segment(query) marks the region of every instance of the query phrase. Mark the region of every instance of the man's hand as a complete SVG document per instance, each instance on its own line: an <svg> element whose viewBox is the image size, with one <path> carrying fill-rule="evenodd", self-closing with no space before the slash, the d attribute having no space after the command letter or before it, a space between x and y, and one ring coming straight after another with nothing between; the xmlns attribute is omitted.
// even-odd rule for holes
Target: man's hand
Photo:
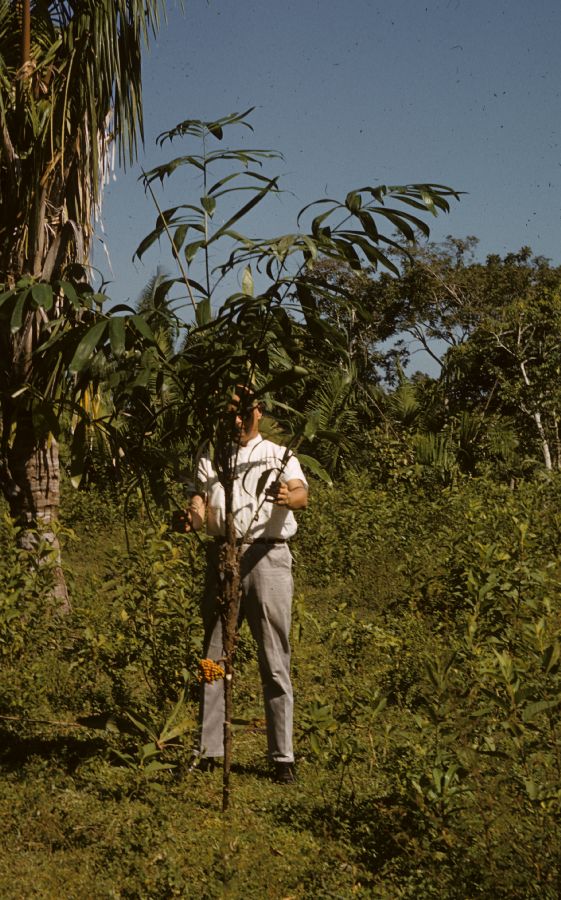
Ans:
<svg viewBox="0 0 561 900"><path fill-rule="evenodd" d="M271 484L267 491L268 499L277 506L288 509L293 510L304 508L307 504L308 491L303 482L298 479L293 479L287 482L281 482L277 481Z"/></svg>
<svg viewBox="0 0 561 900"><path fill-rule="evenodd" d="M192 497L189 508L184 510L175 510L172 514L172 529L177 532L184 534L199 530L204 523L205 515L205 503L203 497L196 495Z"/></svg>

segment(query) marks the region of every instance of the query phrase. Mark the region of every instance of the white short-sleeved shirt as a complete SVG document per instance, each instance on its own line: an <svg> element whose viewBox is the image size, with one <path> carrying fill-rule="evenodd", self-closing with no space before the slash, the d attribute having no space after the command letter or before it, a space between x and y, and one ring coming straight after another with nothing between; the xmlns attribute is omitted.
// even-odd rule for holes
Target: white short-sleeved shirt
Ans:
<svg viewBox="0 0 561 900"><path fill-rule="evenodd" d="M252 541L259 538L287 539L293 536L298 528L293 511L275 505L266 498L266 491L275 481L288 482L297 478L307 487L307 483L297 458L290 451L288 459L284 465L285 448L258 436L237 449L236 474L233 493L233 507L237 537ZM207 513L207 533L214 536L224 536L225 503L224 492L209 455L205 454L200 459L197 474L197 486L206 497Z"/></svg>

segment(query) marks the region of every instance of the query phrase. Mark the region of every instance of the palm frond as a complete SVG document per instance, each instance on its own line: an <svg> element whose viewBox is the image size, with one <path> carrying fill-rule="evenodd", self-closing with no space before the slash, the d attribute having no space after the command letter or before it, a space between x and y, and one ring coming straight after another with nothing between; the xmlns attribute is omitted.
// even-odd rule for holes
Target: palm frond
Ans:
<svg viewBox="0 0 561 900"><path fill-rule="evenodd" d="M48 279L69 259L82 263L87 260L92 230L92 216L101 194L101 175L110 145L115 142L122 162L133 162L143 133L142 106L141 50L150 33L155 33L166 5L164 0L83 0L80 4L36 2L33 7L30 63L25 75L20 72L19 36L21 29L18 5L0 0L0 125L2 141L0 160L0 281L11 281L23 272ZM74 227L64 229L69 221Z"/></svg>
<svg viewBox="0 0 561 900"><path fill-rule="evenodd" d="M335 474L352 454L353 447L359 443L361 437L359 417L354 388L354 370L334 369L325 375L306 407L308 417L313 415L317 424L317 435L314 452L320 462L331 475Z"/></svg>

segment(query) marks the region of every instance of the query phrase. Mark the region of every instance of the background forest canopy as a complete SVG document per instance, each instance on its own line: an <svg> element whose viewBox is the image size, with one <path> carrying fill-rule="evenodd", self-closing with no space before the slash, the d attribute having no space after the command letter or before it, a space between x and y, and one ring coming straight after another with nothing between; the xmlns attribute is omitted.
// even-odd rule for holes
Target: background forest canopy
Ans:
<svg viewBox="0 0 561 900"><path fill-rule="evenodd" d="M484 262L476 259L477 238L449 238L442 244L408 244L391 256L400 274L356 271L344 263L321 259L314 264L311 284L322 321L338 335L338 343L328 341L325 333L300 329L299 337L310 376L303 385L282 388L276 399L316 417L318 431L303 449L315 453L332 476L369 459L367 434L385 445L377 447L388 460L401 458L404 468L433 469L444 484L461 472L491 474L509 480L542 468L559 470L561 463L559 428L559 380L561 353L559 342L561 270L525 248L505 256L489 255ZM407 377L404 369L413 365L420 347L430 359L431 374L418 371ZM138 304L146 312L166 277L157 275Z"/></svg>

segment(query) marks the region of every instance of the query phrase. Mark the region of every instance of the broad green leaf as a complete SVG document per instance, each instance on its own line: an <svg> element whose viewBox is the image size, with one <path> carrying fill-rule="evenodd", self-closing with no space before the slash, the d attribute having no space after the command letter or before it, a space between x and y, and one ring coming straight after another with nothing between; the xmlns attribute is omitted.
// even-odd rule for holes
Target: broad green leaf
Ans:
<svg viewBox="0 0 561 900"><path fill-rule="evenodd" d="M242 288L242 292L246 295L251 297L254 293L254 282L251 267L249 264L244 270L241 284Z"/></svg>
<svg viewBox="0 0 561 900"><path fill-rule="evenodd" d="M533 720L537 715L548 710L558 708L561 704L561 697L556 698L558 699L546 701L545 700L528 703L522 711L522 719L525 723Z"/></svg>
<svg viewBox="0 0 561 900"><path fill-rule="evenodd" d="M538 784L532 779L528 778L523 778L527 793L530 800L534 801L538 799L540 794L540 788Z"/></svg>
<svg viewBox="0 0 561 900"><path fill-rule="evenodd" d="M26 301L30 291L30 288L24 289L18 296L11 317L10 328L11 332L14 333L20 329L22 325Z"/></svg>
<svg viewBox="0 0 561 900"><path fill-rule="evenodd" d="M176 253L180 251L185 239L189 226L186 224L180 224L175 230L173 237L173 243Z"/></svg>
<svg viewBox="0 0 561 900"><path fill-rule="evenodd" d="M46 283L36 283L31 288L31 295L36 305L42 307L47 311L51 309L53 305L53 291L51 285Z"/></svg>
<svg viewBox="0 0 561 900"><path fill-rule="evenodd" d="M319 742L318 738L316 734L312 732L309 736L310 745L313 752L317 755L321 755L321 746Z"/></svg>
<svg viewBox="0 0 561 900"><path fill-rule="evenodd" d="M74 287L70 282L66 281L61 281L60 286L65 296L70 302L75 309L79 309L81 305L78 295Z"/></svg>
<svg viewBox="0 0 561 900"><path fill-rule="evenodd" d="M261 393L273 393L277 390L303 378L308 374L308 370L300 366L292 366L292 367L279 371L273 373L269 381L260 388Z"/></svg>
<svg viewBox="0 0 561 900"><path fill-rule="evenodd" d="M77 424L72 436L71 449L70 474L71 485L76 489L79 488L85 470L86 454L86 425L84 420L80 419Z"/></svg>
<svg viewBox="0 0 561 900"><path fill-rule="evenodd" d="M136 258L140 260L145 252L161 237L162 229L156 229L144 238L138 246L133 255L133 260Z"/></svg>
<svg viewBox="0 0 561 900"><path fill-rule="evenodd" d="M196 307L196 321L198 326L207 325L211 320L211 305L209 297L206 297L198 303Z"/></svg>
<svg viewBox="0 0 561 900"><path fill-rule="evenodd" d="M362 199L359 193L355 191L352 191L347 194L345 201L345 205L350 212L354 213L358 213L361 208L362 204Z"/></svg>
<svg viewBox="0 0 561 900"><path fill-rule="evenodd" d="M185 246L184 252L185 258L188 264L192 262L199 249L205 245L205 241L196 241L190 243Z"/></svg>
<svg viewBox="0 0 561 900"><path fill-rule="evenodd" d="M90 328L81 340L70 363L69 368L70 373L77 374L81 372L87 365L90 361L92 356L101 344L108 325L107 319L96 323Z"/></svg>
<svg viewBox="0 0 561 900"><path fill-rule="evenodd" d="M216 199L211 196L207 195L200 198L201 205L207 214L212 217L216 207Z"/></svg>
<svg viewBox="0 0 561 900"><path fill-rule="evenodd" d="M302 208L299 212L296 220L298 225L303 217L307 211L316 206L327 204L331 204L333 208L332 212L333 211L341 208L341 204L338 201L331 198L323 198L320 200L314 201L308 204Z"/></svg>
<svg viewBox="0 0 561 900"><path fill-rule="evenodd" d="M199 282L189 277L188 282L191 287L192 288L197 291L204 296L207 296L208 294L206 287Z"/></svg>
<svg viewBox="0 0 561 900"><path fill-rule="evenodd" d="M242 218L256 206L269 194L277 190L278 178L267 179L266 186L256 192L252 198L240 209L219 229L215 233L209 240L208 243L214 242L225 233L224 232Z"/></svg>
<svg viewBox="0 0 561 900"><path fill-rule="evenodd" d="M542 658L542 666L546 674L552 671L556 671L558 667L561 653L559 642L554 641L554 643L548 646L544 652Z"/></svg>
<svg viewBox="0 0 561 900"><path fill-rule="evenodd" d="M152 743L158 739L158 736L152 728L140 719L135 716L127 710L125 713L127 717L135 726L140 732L146 734L152 738Z"/></svg>
<svg viewBox="0 0 561 900"><path fill-rule="evenodd" d="M315 412L307 420L305 424L304 431L304 437L311 441L316 435L318 429L319 423L319 413Z"/></svg>
<svg viewBox="0 0 561 900"><path fill-rule="evenodd" d="M135 315L130 318L131 324L135 327L139 334L151 343L156 343L153 332L146 320L142 315Z"/></svg>
<svg viewBox="0 0 561 900"><path fill-rule="evenodd" d="M329 474L321 464L316 460L314 458L302 453L296 453L297 458L304 467L308 469L321 480L331 487L334 485Z"/></svg>
<svg viewBox="0 0 561 900"><path fill-rule="evenodd" d="M157 737L154 741L150 741L143 745L140 751L140 756L143 761L149 759L158 755L161 751L157 744Z"/></svg>
<svg viewBox="0 0 561 900"><path fill-rule="evenodd" d="M126 321L125 317L119 316L114 316L109 319L109 338L112 352L117 357L121 356L125 349L125 331Z"/></svg>

